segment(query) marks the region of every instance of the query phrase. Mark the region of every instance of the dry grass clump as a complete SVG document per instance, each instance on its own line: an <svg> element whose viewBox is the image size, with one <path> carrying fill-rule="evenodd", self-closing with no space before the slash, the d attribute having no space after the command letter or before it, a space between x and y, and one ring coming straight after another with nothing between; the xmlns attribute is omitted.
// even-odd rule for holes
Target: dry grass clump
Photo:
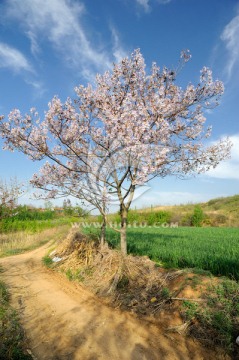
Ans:
<svg viewBox="0 0 239 360"><path fill-rule="evenodd" d="M106 243L102 248L99 243L82 234L75 232L71 232L63 243L58 246L51 256L56 256L62 259L56 266L62 271L64 271L70 280L79 280L94 292L101 296L108 297L113 304L124 309L130 309L138 313L145 314L149 314L159 311L164 304L170 301L170 292L167 286L169 281L181 274L181 271L173 272L160 272L154 263L146 257L125 256L119 251L110 249Z"/></svg>
<svg viewBox="0 0 239 360"><path fill-rule="evenodd" d="M105 246L99 250L94 259L92 267L99 270L94 272L94 276L87 281L90 286L95 288L100 295L110 295L115 305L121 308L130 310L140 314L149 315L158 312L165 304L170 303L170 291L168 288L168 283L172 277L176 277L182 272L172 272L170 273L160 272L154 263L147 257L123 256L121 252L113 250Z"/></svg>
<svg viewBox="0 0 239 360"><path fill-rule="evenodd" d="M92 262L93 257L96 254L98 246L97 242L82 234L78 232L71 230L65 240L59 244L55 251L51 252L51 257L58 257L62 259L60 266L61 269L69 269L76 270L83 266L89 266Z"/></svg>

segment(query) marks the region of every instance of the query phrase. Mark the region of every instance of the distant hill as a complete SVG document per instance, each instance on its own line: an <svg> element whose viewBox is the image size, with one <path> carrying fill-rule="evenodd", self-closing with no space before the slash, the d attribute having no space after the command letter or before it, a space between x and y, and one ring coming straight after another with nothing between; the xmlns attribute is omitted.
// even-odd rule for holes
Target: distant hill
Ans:
<svg viewBox="0 0 239 360"><path fill-rule="evenodd" d="M233 195L235 196L216 198L204 203L167 206L158 206L142 209L137 211L141 213L144 212L149 212L166 211L172 214L172 220L181 222L182 220L184 223L184 225L187 225L187 219L194 210L195 206L198 205L201 207L206 217L205 218L204 225L213 226L233 226L239 227L239 195Z"/></svg>

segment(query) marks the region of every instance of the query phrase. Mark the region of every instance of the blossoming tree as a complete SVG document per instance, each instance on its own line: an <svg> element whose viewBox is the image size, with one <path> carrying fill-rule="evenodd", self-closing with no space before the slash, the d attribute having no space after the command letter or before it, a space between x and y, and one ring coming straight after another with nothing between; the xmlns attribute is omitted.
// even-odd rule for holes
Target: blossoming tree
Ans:
<svg viewBox="0 0 239 360"><path fill-rule="evenodd" d="M96 77L96 86L80 86L75 89L77 97L74 102L69 98L64 104L56 96L49 104L49 108L42 122L34 109L28 115L22 116L19 110L12 110L7 119L0 122L0 132L5 141L5 148L11 150L16 149L24 153L34 160L41 160L45 158L49 160L38 175L34 175L31 181L34 186L46 190L52 198L61 192L75 195L88 201L105 214L108 203L117 200L120 208L121 222L121 251L127 253L126 233L127 215L137 187L156 177L164 177L169 175L184 176L201 173L217 166L219 162L229 156L231 144L228 139L206 146L204 140L210 136L211 128L205 128L204 109L216 107L223 92L223 83L217 80L213 81L211 71L205 67L201 70L200 82L196 85L188 84L183 90L176 82L176 77L180 69L191 58L188 51L182 52L178 68L174 70L165 67L161 69L153 62L150 73L146 74L144 58L139 50L135 50L131 56L114 65L112 71Z"/></svg>

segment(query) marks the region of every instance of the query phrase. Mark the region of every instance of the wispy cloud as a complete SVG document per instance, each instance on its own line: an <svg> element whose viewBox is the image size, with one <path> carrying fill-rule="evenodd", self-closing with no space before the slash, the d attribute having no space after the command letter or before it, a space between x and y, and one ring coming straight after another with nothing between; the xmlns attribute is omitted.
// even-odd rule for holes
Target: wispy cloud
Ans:
<svg viewBox="0 0 239 360"><path fill-rule="evenodd" d="M36 79L26 79L25 82L33 87L35 91L33 95L34 99L36 99L40 98L45 94L46 90L46 89L43 82Z"/></svg>
<svg viewBox="0 0 239 360"><path fill-rule="evenodd" d="M36 34L30 30L28 32L27 30L27 35L30 40L31 44L31 52L35 57L39 55L38 54L42 51L40 51L40 48L38 44Z"/></svg>
<svg viewBox="0 0 239 360"><path fill-rule="evenodd" d="M163 5L166 4L170 3L172 0L156 0L158 3Z"/></svg>
<svg viewBox="0 0 239 360"><path fill-rule="evenodd" d="M151 9L152 4L150 3L154 2L151 0L136 0L136 3L143 8L143 10L147 13L148 13L152 10ZM154 0L155 3L157 3L161 5L164 5L169 3L173 0Z"/></svg>
<svg viewBox="0 0 239 360"><path fill-rule="evenodd" d="M17 73L24 70L28 72L33 72L33 69L31 65L25 56L20 51L13 47L9 46L9 45L4 43L0 43L0 68L8 68Z"/></svg>
<svg viewBox="0 0 239 360"><path fill-rule="evenodd" d="M221 162L216 168L211 170L206 173L206 176L213 177L211 178L228 179L239 180L239 134L235 134L235 135L229 137L229 138L233 144L233 146L231 152L231 157L229 160Z"/></svg>
<svg viewBox="0 0 239 360"><path fill-rule="evenodd" d="M84 14L84 22L87 15L84 5L80 1L66 0L53 0L49 1L35 0L8 0L7 4L6 13L8 17L19 21L25 32L31 42L31 51L36 57L40 52L41 46L43 41L47 40L58 53L65 62L67 66L73 66L84 77L89 80L92 80L92 74L103 71L111 67L113 57L110 51L103 50L90 38L84 25L82 19ZM121 53L124 53L120 47L116 31L113 35L114 44L113 49L115 58L119 59Z"/></svg>
<svg viewBox="0 0 239 360"><path fill-rule="evenodd" d="M141 6L142 6L145 12L149 12L150 10L149 0L136 0L137 3Z"/></svg>
<svg viewBox="0 0 239 360"><path fill-rule="evenodd" d="M45 91L44 87L42 82L38 80L38 76L34 68L27 58L26 58L24 54L17 49L5 43L0 43L0 68L4 68L8 69L12 72L20 75L26 83L32 86L35 90L34 96L38 98L42 96Z"/></svg>
<svg viewBox="0 0 239 360"><path fill-rule="evenodd" d="M239 9L236 16L224 27L224 28L221 35L221 39L224 43L228 53L228 62L227 60L226 71L229 79L232 75L235 66L239 64Z"/></svg>
<svg viewBox="0 0 239 360"><path fill-rule="evenodd" d="M111 23L110 27L113 43L113 55L116 62L120 62L121 60L127 56L127 53L123 46L122 46L119 35L117 31L113 25Z"/></svg>

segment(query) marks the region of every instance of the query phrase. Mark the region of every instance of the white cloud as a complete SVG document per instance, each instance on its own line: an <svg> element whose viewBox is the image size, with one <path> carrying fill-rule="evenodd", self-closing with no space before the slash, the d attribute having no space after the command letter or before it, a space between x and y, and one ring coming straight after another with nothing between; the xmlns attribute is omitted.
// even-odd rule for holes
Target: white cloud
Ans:
<svg viewBox="0 0 239 360"><path fill-rule="evenodd" d="M117 31L113 25L111 25L110 28L113 41L113 55L114 57L116 62L120 62L121 60L127 56L127 53L123 47L120 41L120 39Z"/></svg>
<svg viewBox="0 0 239 360"><path fill-rule="evenodd" d="M136 0L137 3L141 6L142 6L145 12L149 12L150 11L149 0Z"/></svg>
<svg viewBox="0 0 239 360"><path fill-rule="evenodd" d="M34 69L27 59L20 51L15 48L8 45L0 42L0 68L6 68L22 76L24 81L28 84L32 86L36 91L34 96L41 97L45 91L43 83L37 80L37 75Z"/></svg>
<svg viewBox="0 0 239 360"><path fill-rule="evenodd" d="M228 52L228 59L226 69L228 77L230 78L234 69L237 63L238 65L239 63L239 15L236 15L225 27L221 35L221 40L223 41Z"/></svg>
<svg viewBox="0 0 239 360"><path fill-rule="evenodd" d="M233 144L233 146L231 152L231 158L228 160L221 162L216 168L211 170L206 173L206 176L213 177L211 178L230 179L239 180L239 134L235 134L235 135L229 137L229 138Z"/></svg>
<svg viewBox="0 0 239 360"><path fill-rule="evenodd" d="M166 4L170 3L172 0L157 0L158 3L163 5Z"/></svg>
<svg viewBox="0 0 239 360"><path fill-rule="evenodd" d="M83 23L82 18L85 13L85 9L82 3L78 1L68 0L53 0L49 1L35 0L9 0L7 3L6 13L9 18L19 21L21 25L24 29L31 42L31 51L35 56L40 53L41 42L47 39L50 43L57 51L64 60L66 65L70 65L79 70L82 75L89 80L92 80L92 76L97 72L101 72L111 67L112 59L112 55L106 51L101 49L92 42ZM115 43L114 54L118 59L122 50ZM113 39L118 42L117 37Z"/></svg>
<svg viewBox="0 0 239 360"><path fill-rule="evenodd" d="M34 56L37 56L40 52L40 48L37 42L37 38L35 33L33 33L30 29L27 33L28 38L30 39L31 45L31 51Z"/></svg>
<svg viewBox="0 0 239 360"><path fill-rule="evenodd" d="M8 68L12 70L17 73L23 70L27 71L28 72L33 72L33 68L32 67L26 58L19 50L4 43L0 43L0 69L1 67L5 68Z"/></svg>
<svg viewBox="0 0 239 360"><path fill-rule="evenodd" d="M142 7L146 13L150 12L151 8L150 4L150 0L136 0L136 1L138 5L142 6ZM163 5L167 4L171 2L171 0L156 0L157 3L161 5Z"/></svg>
<svg viewBox="0 0 239 360"><path fill-rule="evenodd" d="M42 97L46 91L46 89L42 81L39 81L35 79L26 79L25 82L30 85L35 89L35 91L33 95L34 98L37 99Z"/></svg>

